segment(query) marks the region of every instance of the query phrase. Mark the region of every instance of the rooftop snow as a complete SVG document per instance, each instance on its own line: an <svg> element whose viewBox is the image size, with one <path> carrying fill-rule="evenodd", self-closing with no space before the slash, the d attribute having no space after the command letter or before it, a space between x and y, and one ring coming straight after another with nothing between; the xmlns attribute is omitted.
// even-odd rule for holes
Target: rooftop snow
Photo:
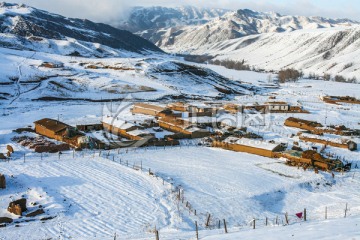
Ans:
<svg viewBox="0 0 360 240"><path fill-rule="evenodd" d="M275 144L264 141L254 139L242 138L241 139L233 137L229 137L223 142L233 142L236 144L238 144L256 148L269 150L273 150L280 144Z"/></svg>

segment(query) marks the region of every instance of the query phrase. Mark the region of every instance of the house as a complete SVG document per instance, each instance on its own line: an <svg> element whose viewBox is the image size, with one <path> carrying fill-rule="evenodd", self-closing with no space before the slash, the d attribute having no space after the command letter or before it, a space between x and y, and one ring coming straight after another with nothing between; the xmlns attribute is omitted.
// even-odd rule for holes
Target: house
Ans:
<svg viewBox="0 0 360 240"><path fill-rule="evenodd" d="M60 141L62 141L62 136L65 132L67 128L71 128L71 126L56 120L47 118L45 118L34 122L35 126L35 131L36 133L47 137L53 139Z"/></svg>
<svg viewBox="0 0 360 240"><path fill-rule="evenodd" d="M36 133L55 140L64 142L72 146L73 147L78 147L78 138L83 136L84 134L81 133L71 126L54 119L45 118L34 122L35 126L35 131Z"/></svg>
<svg viewBox="0 0 360 240"><path fill-rule="evenodd" d="M142 114L146 115L157 116L161 113L165 113L170 114L171 112L171 110L169 110L164 107L162 107L155 105L143 103L135 103L130 111L134 114Z"/></svg>
<svg viewBox="0 0 360 240"><path fill-rule="evenodd" d="M189 105L183 102L177 102L173 103L167 105L168 108L174 111L185 112L189 111Z"/></svg>
<svg viewBox="0 0 360 240"><path fill-rule="evenodd" d="M149 139L154 138L154 135L148 132L149 131L144 131L142 127L140 125L126 121L116 118L109 116L105 116L102 121L103 127L106 130L116 135L118 135L131 140L135 140L137 141L145 139Z"/></svg>
<svg viewBox="0 0 360 240"><path fill-rule="evenodd" d="M177 103L172 103L167 106L170 110L177 112L183 112L182 116L184 117L203 116L212 116L216 114L219 109L216 107L211 106L203 104L204 105L191 105L186 103L180 102L175 102Z"/></svg>
<svg viewBox="0 0 360 240"><path fill-rule="evenodd" d="M205 137L210 135L210 132L204 129L201 129L195 126L188 121L181 119L170 117L163 117L158 120L158 122L160 127L172 132L179 133L183 134L184 137L196 138L200 138Z"/></svg>
<svg viewBox="0 0 360 240"><path fill-rule="evenodd" d="M40 66L40 67L53 68L63 68L64 66L64 64L60 62L43 62Z"/></svg>
<svg viewBox="0 0 360 240"><path fill-rule="evenodd" d="M310 131L314 131L318 128L322 128L323 126L322 124L312 121L310 121L302 119L291 117L286 119L284 125L290 127L298 128Z"/></svg>
<svg viewBox="0 0 360 240"><path fill-rule="evenodd" d="M321 98L324 102L332 104L346 103L353 104L360 104L360 100L355 98L356 97L344 96L322 96Z"/></svg>
<svg viewBox="0 0 360 240"><path fill-rule="evenodd" d="M271 112L285 112L290 110L290 107L288 103L284 102L278 102L272 101L274 102L266 102L265 104L266 106L268 111Z"/></svg>
<svg viewBox="0 0 360 240"><path fill-rule="evenodd" d="M284 150L284 146L281 144L272 143L260 140L245 138L229 137L222 141L213 141L212 146L234 151L248 153L266 157L273 158L277 158L281 156L280 152Z"/></svg>

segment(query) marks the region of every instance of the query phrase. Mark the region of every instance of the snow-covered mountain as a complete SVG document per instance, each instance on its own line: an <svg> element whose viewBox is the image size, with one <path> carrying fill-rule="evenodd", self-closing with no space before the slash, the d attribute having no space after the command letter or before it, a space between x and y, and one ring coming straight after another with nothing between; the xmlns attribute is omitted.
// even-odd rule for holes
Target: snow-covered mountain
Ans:
<svg viewBox="0 0 360 240"><path fill-rule="evenodd" d="M119 23L119 26L124 29L134 32L139 32L151 29L157 29L173 27L193 25L199 25L207 22L217 17L223 16L223 15L231 10L220 9L200 8L191 6L187 6L171 8L165 7L155 6L153 7L136 7L132 8L129 17L125 20Z"/></svg>
<svg viewBox="0 0 360 240"><path fill-rule="evenodd" d="M160 30L162 35L162 37L155 43L160 47L164 49L170 49L174 47L180 48L185 45L195 48L208 44L212 44L226 40L233 39L255 34L279 32L290 32L301 29L310 29L331 28L333 27L358 25L360 23L347 19L331 19L319 17L289 16L283 16L277 13L272 12L268 13L258 12L246 9L227 13L204 24L196 26L174 27ZM143 34L139 34L145 37L147 36ZM148 38L152 41L154 39ZM183 49L187 49L185 46Z"/></svg>
<svg viewBox="0 0 360 240"><path fill-rule="evenodd" d="M220 60L226 60L224 59L239 61L245 60L246 63L259 69L272 70L278 70L289 67L303 70L306 73L313 73L321 75L325 73L333 75L342 75L350 78L359 76L360 72L360 26L355 27L351 27L324 29L308 30L300 30L292 32L280 33L270 33L254 35L236 39L222 41L217 43L204 45L192 50L192 54L207 54L213 56ZM179 51L184 48L191 49L191 44L185 44L178 48Z"/></svg>
<svg viewBox="0 0 360 240"><path fill-rule="evenodd" d="M105 46L112 49L138 53L142 53L149 51L161 52L161 50L150 42L125 30L120 30L109 25L99 23L95 23L85 19L80 19L68 18L24 5L5 3L0 3L0 32L2 33L0 45L9 47L13 44L17 47L22 45L30 49L34 48L30 45L38 45L44 43L49 48L55 51L59 48L75 48L78 44L81 51L85 49L89 52L97 50L100 56L105 50L100 46Z"/></svg>
<svg viewBox="0 0 360 240"><path fill-rule="evenodd" d="M171 8L158 6L154 7L133 7L128 18L115 25L119 28L128 30L139 35L144 38L149 40L154 43L161 42L164 34L169 29L177 29L186 26L191 26L193 25L198 26L208 22L214 19L222 16L231 10L220 9L200 8L191 6L187 6Z"/></svg>

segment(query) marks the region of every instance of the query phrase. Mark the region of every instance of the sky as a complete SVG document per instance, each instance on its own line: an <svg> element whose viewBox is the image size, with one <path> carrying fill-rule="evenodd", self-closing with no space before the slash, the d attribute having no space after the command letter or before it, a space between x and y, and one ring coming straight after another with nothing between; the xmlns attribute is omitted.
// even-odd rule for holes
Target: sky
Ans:
<svg viewBox="0 0 360 240"><path fill-rule="evenodd" d="M283 15L289 14L290 15L319 16L333 18L347 18L360 21L360 0L251 0L169 0L80 0L7 0L11 2L23 3L38 8L63 15L68 17L85 18L99 22L107 22L115 21L126 18L129 9L133 6L161 6L170 7L187 5L191 5L199 7L216 8L223 8L233 10L244 8L248 8L253 10L266 12L273 11L277 12Z"/></svg>

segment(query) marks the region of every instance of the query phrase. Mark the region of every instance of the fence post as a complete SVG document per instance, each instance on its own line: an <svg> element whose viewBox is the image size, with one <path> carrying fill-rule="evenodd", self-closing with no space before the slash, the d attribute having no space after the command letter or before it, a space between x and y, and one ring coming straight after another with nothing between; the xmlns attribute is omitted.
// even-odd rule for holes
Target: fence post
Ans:
<svg viewBox="0 0 360 240"><path fill-rule="evenodd" d="M159 234L158 230L155 230L155 234L156 240L159 240Z"/></svg>
<svg viewBox="0 0 360 240"><path fill-rule="evenodd" d="M266 227L268 224L268 218L266 216Z"/></svg>
<svg viewBox="0 0 360 240"><path fill-rule="evenodd" d="M25 152L24 154L24 164L25 162Z"/></svg>
<svg viewBox="0 0 360 240"><path fill-rule="evenodd" d="M207 220L205 226L208 227L209 225L211 215L209 214L207 218Z"/></svg>
<svg viewBox="0 0 360 240"><path fill-rule="evenodd" d="M288 219L288 215L286 211L285 216L286 223L288 226L289 222Z"/></svg>
<svg viewBox="0 0 360 240"><path fill-rule="evenodd" d="M346 203L345 213L345 217L344 215L345 219L347 216L347 212L348 208L346 207L348 207L348 203Z"/></svg>
<svg viewBox="0 0 360 240"><path fill-rule="evenodd" d="M306 208L304 208L304 221L307 221L307 215Z"/></svg>
<svg viewBox="0 0 360 240"><path fill-rule="evenodd" d="M225 233L228 233L226 224L226 220L224 218L223 221L224 225Z"/></svg>
<svg viewBox="0 0 360 240"><path fill-rule="evenodd" d="M195 221L196 233L196 239L198 240L199 239L198 230L198 225L197 221Z"/></svg>
<svg viewBox="0 0 360 240"><path fill-rule="evenodd" d="M112 159L114 162L114 156L113 154Z"/></svg>
<svg viewBox="0 0 360 240"><path fill-rule="evenodd" d="M276 216L276 225L278 225L278 216Z"/></svg>
<svg viewBox="0 0 360 240"><path fill-rule="evenodd" d="M327 205L325 208L325 219L327 219Z"/></svg>
<svg viewBox="0 0 360 240"><path fill-rule="evenodd" d="M257 228L256 227L256 221L254 217L253 222L253 229Z"/></svg>

